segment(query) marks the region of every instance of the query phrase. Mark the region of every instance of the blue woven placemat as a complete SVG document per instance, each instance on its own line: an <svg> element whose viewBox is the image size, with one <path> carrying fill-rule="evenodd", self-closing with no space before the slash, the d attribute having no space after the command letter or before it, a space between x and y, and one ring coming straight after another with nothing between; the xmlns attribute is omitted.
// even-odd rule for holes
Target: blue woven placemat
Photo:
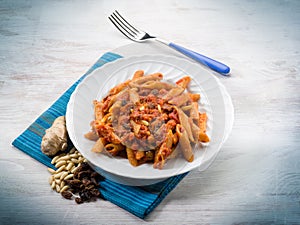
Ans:
<svg viewBox="0 0 300 225"><path fill-rule="evenodd" d="M123 185L114 182L107 179L101 182L100 190L103 196L109 201L121 207L131 213L141 218L145 218L176 186L186 175L187 173L167 179L159 183L141 187L135 187ZM68 102L71 95L82 79L98 67L100 67L106 63L116 60L123 57L114 53L109 52L101 56L99 60L76 82L57 100L43 113L19 136L12 143L15 147L29 155L33 158L44 164L48 167L55 168L51 163L51 158L42 153L40 147L41 141L46 129L48 129L52 124L55 118L62 115L65 115Z"/></svg>

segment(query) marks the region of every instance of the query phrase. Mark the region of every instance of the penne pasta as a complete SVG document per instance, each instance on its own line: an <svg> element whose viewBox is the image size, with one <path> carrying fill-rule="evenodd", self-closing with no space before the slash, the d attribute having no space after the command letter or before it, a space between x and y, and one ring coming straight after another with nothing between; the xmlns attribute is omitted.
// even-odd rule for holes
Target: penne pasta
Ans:
<svg viewBox="0 0 300 225"><path fill-rule="evenodd" d="M94 109L95 120L101 120L103 116L102 107L103 109L103 103L96 100L93 101Z"/></svg>
<svg viewBox="0 0 300 225"><path fill-rule="evenodd" d="M165 142L166 143L166 147L171 149L171 148L173 144L173 135L172 130L169 130L166 137Z"/></svg>
<svg viewBox="0 0 300 225"><path fill-rule="evenodd" d="M198 141L203 142L208 142L209 138L206 133L207 114L198 112L200 95L196 93L190 93L187 89L191 79L189 76L182 77L174 84L163 82L163 74L157 72L146 76L143 70L137 70L133 75L132 79L119 84L115 87L111 88L107 96L100 101L93 100L95 118L91 123L91 131L85 134L85 138L95 141L92 151L98 153L103 153L114 157L127 158L130 165L135 167L145 163L152 163L154 168L160 169L164 168L168 160L177 157L184 157L186 161L191 162L195 159L192 148Z"/></svg>
<svg viewBox="0 0 300 225"><path fill-rule="evenodd" d="M153 80L149 81L148 81L140 86L142 87L140 88L154 89L158 89L158 90L162 89L169 90L174 88L175 87L171 84L167 83L163 83L159 81Z"/></svg>
<svg viewBox="0 0 300 225"><path fill-rule="evenodd" d="M188 93L189 97L190 97L191 101L196 102L198 102L200 99L200 94L190 93Z"/></svg>
<svg viewBox="0 0 300 225"><path fill-rule="evenodd" d="M164 76L160 73L153 73L155 74L151 74L146 76L139 77L137 78L132 82L130 83L140 84L144 83L148 81L155 80L161 80L163 77Z"/></svg>
<svg viewBox="0 0 300 225"><path fill-rule="evenodd" d="M94 145L92 149L92 152L100 153L103 152L104 148L104 146L102 138L98 138L98 139Z"/></svg>
<svg viewBox="0 0 300 225"><path fill-rule="evenodd" d="M173 150L171 154L167 157L168 160L176 158L180 155L180 147L178 146L176 146Z"/></svg>
<svg viewBox="0 0 300 225"><path fill-rule="evenodd" d="M132 80L136 80L136 79L144 76L144 71L142 70L137 70L134 74Z"/></svg>
<svg viewBox="0 0 300 225"><path fill-rule="evenodd" d="M192 162L194 159L194 157L192 149L190 144L188 135L184 127L179 124L177 124L176 128L176 132L179 138L179 142L180 148L182 152L184 157L188 162Z"/></svg>
<svg viewBox="0 0 300 225"><path fill-rule="evenodd" d="M88 139L93 141L97 141L99 138L99 137L95 131L89 131L88 133L84 134L84 137Z"/></svg>
<svg viewBox="0 0 300 225"><path fill-rule="evenodd" d="M189 117L196 121L200 120L199 119L198 104L198 102L193 102L192 101L191 106L189 113Z"/></svg>
<svg viewBox="0 0 300 225"><path fill-rule="evenodd" d="M168 101L171 104L173 104L179 107L179 106L183 105L189 101L190 99L188 94L187 93L183 93L179 95L174 97Z"/></svg>
<svg viewBox="0 0 300 225"><path fill-rule="evenodd" d="M157 151L156 151L155 155L154 164L154 168L157 168L162 169L167 159L172 152L173 140L173 135L172 130L169 130L163 143Z"/></svg>
<svg viewBox="0 0 300 225"><path fill-rule="evenodd" d="M192 109L192 105L187 105L180 107L184 112L188 112ZM197 111L197 113L198 113L198 112Z"/></svg>
<svg viewBox="0 0 300 225"><path fill-rule="evenodd" d="M177 108L178 115L180 123L184 128L186 131L189 138L192 142L195 142L195 140L192 134L192 132L191 127L189 122L188 117L179 107L179 109Z"/></svg>
<svg viewBox="0 0 300 225"><path fill-rule="evenodd" d="M112 120L111 119L112 113L109 113L105 115L100 121L103 123L111 123Z"/></svg>
<svg viewBox="0 0 300 225"><path fill-rule="evenodd" d="M162 169L164 165L166 160L167 152L170 152L169 148L167 147L165 141L160 147L157 151L156 149L155 155L153 167L155 168Z"/></svg>
<svg viewBox="0 0 300 225"><path fill-rule="evenodd" d="M188 119L191 129L194 140L197 140L198 141L200 133L200 128L193 122L192 118L190 118Z"/></svg>
<svg viewBox="0 0 300 225"><path fill-rule="evenodd" d="M179 87L175 87L173 88L166 93L162 98L167 100L171 100L170 99L175 97L183 93L184 89L185 88Z"/></svg>
<svg viewBox="0 0 300 225"><path fill-rule="evenodd" d="M124 149L124 146L122 144L118 144L108 143L110 144L106 144L104 147L104 148L106 151L107 152L111 155L114 156L118 155L118 153Z"/></svg>
<svg viewBox="0 0 300 225"><path fill-rule="evenodd" d="M178 142L178 136L176 132L173 134L173 135L172 139L174 140L172 140L174 145L176 146Z"/></svg>
<svg viewBox="0 0 300 225"><path fill-rule="evenodd" d="M135 157L133 150L127 147L126 150L127 156L129 163L133 166L138 166L138 162L136 158Z"/></svg>
<svg viewBox="0 0 300 225"><path fill-rule="evenodd" d="M186 76L182 78L177 81L176 84L181 87L185 89L186 89L191 80L192 79L188 76Z"/></svg>
<svg viewBox="0 0 300 225"><path fill-rule="evenodd" d="M136 153L135 157L137 160L141 160L145 155L145 151L143 151L137 150Z"/></svg>
<svg viewBox="0 0 300 225"><path fill-rule="evenodd" d="M200 142L204 142L205 143L210 141L210 140L206 133L206 129L207 115L206 113L202 113L201 115L199 112L199 140Z"/></svg>
<svg viewBox="0 0 300 225"><path fill-rule="evenodd" d="M109 95L113 95L117 94L123 90L124 90L125 87L127 87L130 81L131 80L128 80L116 86L110 90Z"/></svg>

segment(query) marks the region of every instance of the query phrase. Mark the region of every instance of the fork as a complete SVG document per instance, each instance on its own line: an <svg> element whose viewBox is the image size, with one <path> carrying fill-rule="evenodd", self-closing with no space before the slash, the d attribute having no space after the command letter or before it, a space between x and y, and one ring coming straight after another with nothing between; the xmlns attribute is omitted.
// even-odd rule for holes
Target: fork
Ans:
<svg viewBox="0 0 300 225"><path fill-rule="evenodd" d="M120 32L133 41L138 42L142 42L146 41L150 39L155 40L168 46L193 59L198 62L199 62L213 70L224 75L228 75L230 71L230 68L226 65L222 63L203 55L183 47L172 42L169 42L160 38L158 38L147 33L147 32L143 31L132 25L123 17L120 14L116 9L108 18Z"/></svg>

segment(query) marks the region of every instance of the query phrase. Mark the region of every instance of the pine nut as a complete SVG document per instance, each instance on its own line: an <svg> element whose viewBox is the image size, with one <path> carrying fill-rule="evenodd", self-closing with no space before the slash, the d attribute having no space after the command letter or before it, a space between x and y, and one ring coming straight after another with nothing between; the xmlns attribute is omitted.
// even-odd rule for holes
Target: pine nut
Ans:
<svg viewBox="0 0 300 225"><path fill-rule="evenodd" d="M71 154L75 152L77 150L73 147L70 151L69 153Z"/></svg>
<svg viewBox="0 0 300 225"><path fill-rule="evenodd" d="M82 163L84 159L84 158L80 156L78 160L79 163Z"/></svg>
<svg viewBox="0 0 300 225"><path fill-rule="evenodd" d="M56 185L55 181L53 179L52 185L51 183L51 188L54 189Z"/></svg>
<svg viewBox="0 0 300 225"><path fill-rule="evenodd" d="M64 161L60 161L55 164L55 167L58 168L61 166L66 164L66 161L62 160Z"/></svg>
<svg viewBox="0 0 300 225"><path fill-rule="evenodd" d="M71 170L71 173L74 173L76 171L77 167L74 166Z"/></svg>
<svg viewBox="0 0 300 225"><path fill-rule="evenodd" d="M161 114L161 107L158 103L157 108L158 106L158 110Z"/></svg>
<svg viewBox="0 0 300 225"><path fill-rule="evenodd" d="M70 171L73 166L74 166L73 162L69 162L69 163L66 168L66 170Z"/></svg>
<svg viewBox="0 0 300 225"><path fill-rule="evenodd" d="M64 173L60 176L60 180L64 180L64 178L70 173L66 172L62 172Z"/></svg>
<svg viewBox="0 0 300 225"><path fill-rule="evenodd" d="M77 159L73 158L70 160L74 163L78 164L79 163Z"/></svg>
<svg viewBox="0 0 300 225"><path fill-rule="evenodd" d="M78 154L76 153L71 154L69 155L72 161L72 158L78 158Z"/></svg>
<svg viewBox="0 0 300 225"><path fill-rule="evenodd" d="M60 191L61 194L64 190L65 191L69 189L69 186L65 185L67 186L62 187Z"/></svg>
<svg viewBox="0 0 300 225"><path fill-rule="evenodd" d="M65 185L65 182L63 180L60 184L60 188L62 189Z"/></svg>
<svg viewBox="0 0 300 225"><path fill-rule="evenodd" d="M53 180L53 176L50 176L48 180L49 184L51 185L54 179Z"/></svg>
<svg viewBox="0 0 300 225"><path fill-rule="evenodd" d="M71 174L68 174L65 178L64 176L64 180L67 180L73 177L75 175Z"/></svg>
<svg viewBox="0 0 300 225"><path fill-rule="evenodd" d="M144 126L149 126L149 122L148 122L145 120L141 120L142 124L146 125Z"/></svg>
<svg viewBox="0 0 300 225"><path fill-rule="evenodd" d="M60 178L63 172L62 172L55 174L54 177L56 179Z"/></svg>
<svg viewBox="0 0 300 225"><path fill-rule="evenodd" d="M57 159L60 157L58 156L56 156L52 159L51 164L55 164Z"/></svg>
<svg viewBox="0 0 300 225"><path fill-rule="evenodd" d="M66 155L62 157L61 157L55 161L57 162L65 160L65 161L69 159L70 159L70 155Z"/></svg>
<svg viewBox="0 0 300 225"><path fill-rule="evenodd" d="M73 166L75 167L71 169L73 170L69 171L73 174L75 173L78 167L79 166Z"/></svg>
<svg viewBox="0 0 300 225"><path fill-rule="evenodd" d="M71 171L75 168L77 167L73 164L72 168L69 170Z"/></svg>
<svg viewBox="0 0 300 225"><path fill-rule="evenodd" d="M67 166L63 165L60 167L59 168L59 169L55 172L58 173L64 170L66 167Z"/></svg>
<svg viewBox="0 0 300 225"><path fill-rule="evenodd" d="M60 179L55 179L56 184L60 185L61 181Z"/></svg>
<svg viewBox="0 0 300 225"><path fill-rule="evenodd" d="M55 187L57 192L59 193L60 191L60 187L57 183Z"/></svg>
<svg viewBox="0 0 300 225"><path fill-rule="evenodd" d="M51 168L48 168L48 171L52 174L56 173L55 172L55 170Z"/></svg>

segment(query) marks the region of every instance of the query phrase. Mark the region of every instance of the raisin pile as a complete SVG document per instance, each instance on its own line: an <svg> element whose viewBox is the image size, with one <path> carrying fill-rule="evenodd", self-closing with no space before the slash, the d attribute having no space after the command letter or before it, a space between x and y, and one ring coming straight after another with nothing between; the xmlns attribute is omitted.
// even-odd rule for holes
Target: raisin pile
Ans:
<svg viewBox="0 0 300 225"><path fill-rule="evenodd" d="M104 177L99 174L92 169L86 162L83 162L76 170L72 179L67 180L66 183L69 187L70 189L66 191L61 192L62 196L67 199L73 199L74 195L75 197L75 202L79 204L90 201L95 200L98 198L105 199L99 190L100 185L99 182L105 179L104 178Z"/></svg>

